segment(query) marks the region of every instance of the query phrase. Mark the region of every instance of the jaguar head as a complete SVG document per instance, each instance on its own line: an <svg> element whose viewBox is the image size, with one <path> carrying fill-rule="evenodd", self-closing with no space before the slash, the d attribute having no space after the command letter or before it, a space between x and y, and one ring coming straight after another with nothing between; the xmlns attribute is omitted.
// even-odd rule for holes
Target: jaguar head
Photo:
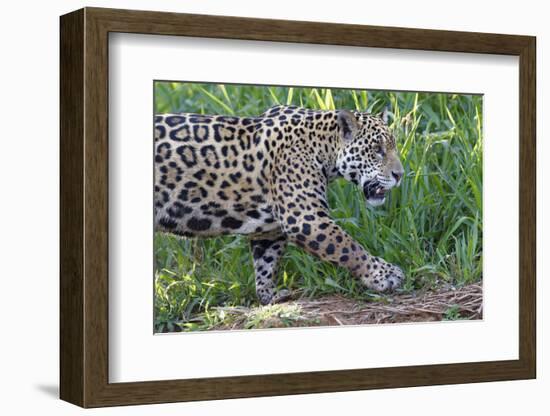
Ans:
<svg viewBox="0 0 550 416"><path fill-rule="evenodd" d="M343 141L343 145L338 155L336 166L339 175L361 187L368 203L373 206L378 206L384 203L387 193L394 187L399 186L404 174L404 169L399 157L394 137L389 130L387 122L387 110L375 116L367 113L353 112L345 110L339 110L337 116L339 128L339 133Z"/></svg>

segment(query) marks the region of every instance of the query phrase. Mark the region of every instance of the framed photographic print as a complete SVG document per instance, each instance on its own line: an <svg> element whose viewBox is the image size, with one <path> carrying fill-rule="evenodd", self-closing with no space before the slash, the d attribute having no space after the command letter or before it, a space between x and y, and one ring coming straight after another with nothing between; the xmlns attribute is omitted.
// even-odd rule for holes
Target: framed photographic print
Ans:
<svg viewBox="0 0 550 416"><path fill-rule="evenodd" d="M61 398L84 407L92 407L535 378L536 373L535 294L535 37L90 8L61 16Z"/></svg>

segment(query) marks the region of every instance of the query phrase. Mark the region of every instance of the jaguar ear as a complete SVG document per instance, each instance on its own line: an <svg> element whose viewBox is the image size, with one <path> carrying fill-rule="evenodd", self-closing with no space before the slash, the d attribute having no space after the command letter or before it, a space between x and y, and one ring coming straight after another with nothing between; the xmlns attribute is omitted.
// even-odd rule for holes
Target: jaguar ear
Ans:
<svg viewBox="0 0 550 416"><path fill-rule="evenodd" d="M359 129L359 124L355 115L351 112L347 110L338 110L338 122L343 138L345 142L350 142L354 138L356 134Z"/></svg>
<svg viewBox="0 0 550 416"><path fill-rule="evenodd" d="M388 124L388 107L385 107L382 112L377 115L385 124Z"/></svg>

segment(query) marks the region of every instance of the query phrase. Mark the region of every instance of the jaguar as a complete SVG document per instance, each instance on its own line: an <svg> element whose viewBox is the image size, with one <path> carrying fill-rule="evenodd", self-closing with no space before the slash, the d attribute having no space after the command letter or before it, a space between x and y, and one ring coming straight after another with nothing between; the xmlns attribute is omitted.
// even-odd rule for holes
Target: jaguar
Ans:
<svg viewBox="0 0 550 416"><path fill-rule="evenodd" d="M389 129L387 111L377 114L342 109L330 111L288 106L276 106L255 117L242 117L183 113L154 115L155 170L154 199L155 229L185 237L211 237L230 234L241 234L249 237L255 273L256 291L260 303L264 305L289 300L290 292L285 289L277 291L277 265L288 243L292 243L320 259L345 268L369 289L382 292L396 289L403 283L404 273L399 267L371 254L331 218L327 197L327 187L331 180L341 177L361 187L368 205L377 206L382 205L391 189L400 185L404 174L395 139Z"/></svg>

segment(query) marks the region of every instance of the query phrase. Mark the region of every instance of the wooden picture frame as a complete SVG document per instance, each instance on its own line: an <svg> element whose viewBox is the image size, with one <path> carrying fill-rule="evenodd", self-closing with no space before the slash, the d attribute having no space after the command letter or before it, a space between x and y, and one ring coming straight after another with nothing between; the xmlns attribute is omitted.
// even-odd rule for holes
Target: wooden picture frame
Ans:
<svg viewBox="0 0 550 416"><path fill-rule="evenodd" d="M61 16L61 49L61 152L60 343L60 395L62 399L83 407L91 407L342 391L536 378L535 292L536 212L536 159L535 138L536 116L535 64L536 42L535 37L306 22L92 8L86 8ZM108 67L108 36L110 32L339 45L454 52L512 55L519 57L520 76L519 107L520 132L519 155L520 165L519 248L519 359L515 360L298 373L123 383L109 383L108 372Z"/></svg>

